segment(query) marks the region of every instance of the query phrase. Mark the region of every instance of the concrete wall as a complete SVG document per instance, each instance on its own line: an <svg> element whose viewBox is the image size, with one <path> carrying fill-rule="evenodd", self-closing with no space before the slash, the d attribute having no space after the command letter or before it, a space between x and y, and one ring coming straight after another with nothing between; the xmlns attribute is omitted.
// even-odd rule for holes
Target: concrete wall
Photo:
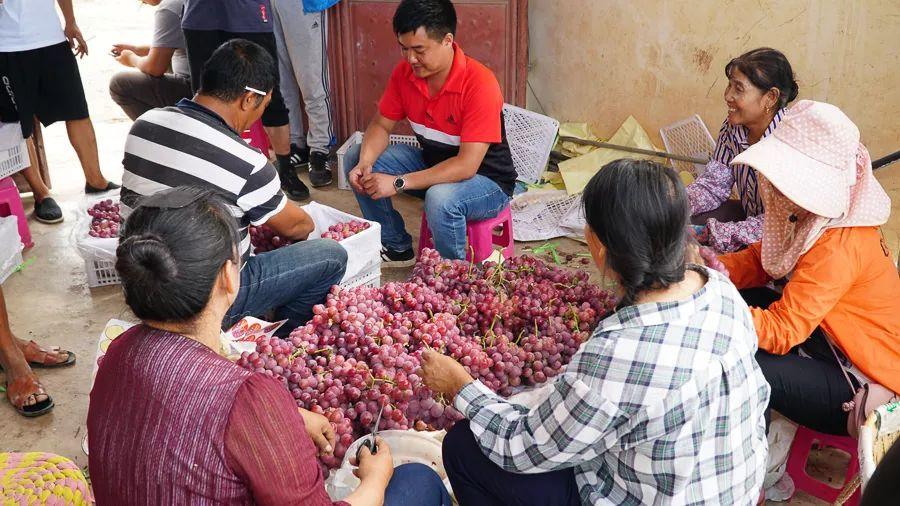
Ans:
<svg viewBox="0 0 900 506"><path fill-rule="evenodd" d="M528 107L566 121L588 121L602 138L610 135L630 113L636 117L662 148L657 129L694 113L700 113L714 137L726 114L722 97L725 87L724 66L733 57L754 47L769 46L782 50L792 63L800 88L800 97L836 104L856 122L874 159L900 148L900 0L745 0L741 1L611 0L531 0L529 5L530 61Z"/></svg>

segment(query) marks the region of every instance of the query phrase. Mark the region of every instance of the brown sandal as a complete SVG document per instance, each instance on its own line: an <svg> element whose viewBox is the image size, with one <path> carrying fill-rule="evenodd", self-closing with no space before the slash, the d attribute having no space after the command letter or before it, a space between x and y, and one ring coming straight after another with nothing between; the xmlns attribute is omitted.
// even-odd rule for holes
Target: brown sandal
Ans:
<svg viewBox="0 0 900 506"><path fill-rule="evenodd" d="M40 383L36 375L31 374L20 377L11 383L7 382L6 387L7 397L9 401L19 414L26 417L35 417L43 415L51 411L54 407L54 403L51 397L46 392ZM30 405L25 404L30 399L36 400L38 395L47 395L47 398Z"/></svg>
<svg viewBox="0 0 900 506"><path fill-rule="evenodd" d="M29 341L25 348L22 351L28 361L29 365L35 368L53 368L70 366L76 363L76 356L72 351L63 350L57 346L50 347L49 349L43 349L40 345L33 341ZM59 362L52 358L51 353L58 354L66 354L67 357L65 361ZM35 360L27 358L30 355L38 358Z"/></svg>

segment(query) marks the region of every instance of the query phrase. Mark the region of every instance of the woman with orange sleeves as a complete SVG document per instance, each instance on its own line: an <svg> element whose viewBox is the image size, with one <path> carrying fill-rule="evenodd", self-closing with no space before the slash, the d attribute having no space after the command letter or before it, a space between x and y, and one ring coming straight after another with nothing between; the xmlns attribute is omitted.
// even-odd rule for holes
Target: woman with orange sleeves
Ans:
<svg viewBox="0 0 900 506"><path fill-rule="evenodd" d="M778 130L733 159L758 170L766 213L761 241L744 250L720 257L750 307L760 343L756 358L772 388L770 408L807 427L830 434L855 435L860 410L866 413L900 393L900 279L878 227L889 219L891 201L872 173L870 156L859 140L859 129L834 105L804 100L788 110ZM780 293L764 287L773 281L782 286Z"/></svg>

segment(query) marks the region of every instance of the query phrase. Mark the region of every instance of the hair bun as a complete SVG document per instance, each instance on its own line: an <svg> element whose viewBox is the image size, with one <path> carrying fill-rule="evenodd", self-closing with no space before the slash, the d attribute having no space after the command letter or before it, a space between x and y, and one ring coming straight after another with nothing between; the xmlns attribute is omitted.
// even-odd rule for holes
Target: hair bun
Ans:
<svg viewBox="0 0 900 506"><path fill-rule="evenodd" d="M787 104L793 101L797 98L799 91L799 86L796 80L792 80L788 91L787 98Z"/></svg>
<svg viewBox="0 0 900 506"><path fill-rule="evenodd" d="M117 247L117 269L130 271L136 274L140 273L154 278L163 283L173 280L178 274L178 266L168 245L157 234L139 234L128 237Z"/></svg>

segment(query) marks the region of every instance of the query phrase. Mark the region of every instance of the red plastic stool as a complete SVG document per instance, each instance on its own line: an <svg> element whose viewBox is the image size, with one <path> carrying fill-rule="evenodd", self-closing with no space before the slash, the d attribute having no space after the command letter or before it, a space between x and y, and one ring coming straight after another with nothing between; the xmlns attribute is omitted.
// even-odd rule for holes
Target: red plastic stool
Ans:
<svg viewBox="0 0 900 506"><path fill-rule="evenodd" d="M838 498L842 489L833 487L809 476L806 472L807 459L814 443L818 443L820 447L831 447L845 451L851 456L844 482L844 486L851 482L859 470L858 451L858 443L855 439L848 437L823 434L803 426L799 426L791 447L786 467L786 471L792 479L797 489L805 492L831 504ZM858 505L860 498L860 493L858 489L845 504L853 506Z"/></svg>
<svg viewBox="0 0 900 506"><path fill-rule="evenodd" d="M242 132L241 137L248 141L250 145L260 150L264 155L269 156L270 143L268 137L260 120L258 120L252 124L249 130Z"/></svg>
<svg viewBox="0 0 900 506"><path fill-rule="evenodd" d="M514 253L514 244L512 230L512 219L509 206L506 206L496 217L478 221L467 222L467 235L469 246L466 257L469 262L481 262L492 254L494 245L501 246L504 258L510 258ZM420 237L418 252L425 248L434 248L433 239L425 213L423 213L420 231ZM496 232L499 227L499 233Z"/></svg>
<svg viewBox="0 0 900 506"><path fill-rule="evenodd" d="M18 190L16 185L10 176L0 180L0 216L5 217L14 215L17 217L19 234L22 242L25 248L29 248L33 246L32 239L24 210Z"/></svg>

